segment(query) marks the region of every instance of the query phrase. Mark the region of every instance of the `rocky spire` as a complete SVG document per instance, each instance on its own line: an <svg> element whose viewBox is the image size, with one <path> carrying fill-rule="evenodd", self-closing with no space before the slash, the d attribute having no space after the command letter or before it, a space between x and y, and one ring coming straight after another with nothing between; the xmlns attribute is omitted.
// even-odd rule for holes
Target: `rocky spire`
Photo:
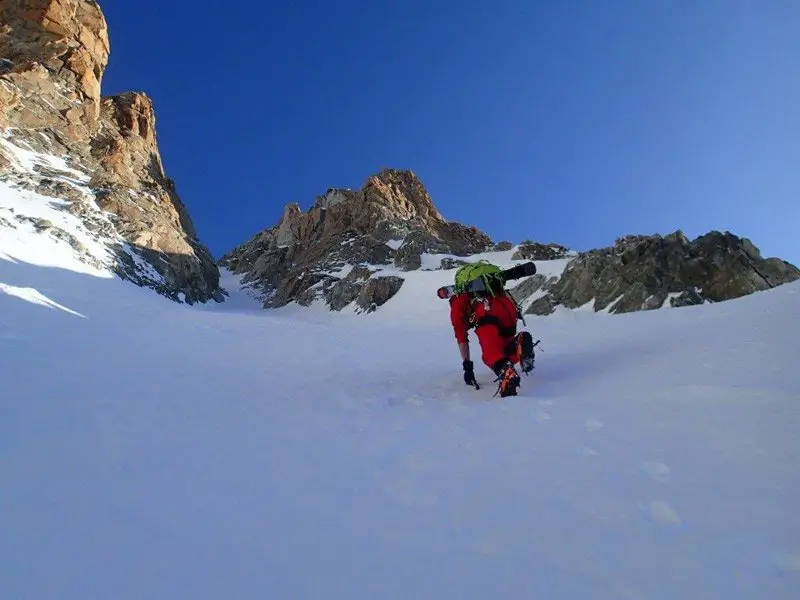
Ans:
<svg viewBox="0 0 800 600"><path fill-rule="evenodd" d="M337 311L354 302L365 311L388 300L402 285L403 277L381 273L388 270L408 271L421 268L424 253L442 253L464 256L492 247L492 240L478 229L447 221L436 208L423 184L412 171L387 169L367 178L360 190L330 189L304 213L297 204L287 205L277 225L264 231L223 257L220 263L236 273L243 274L245 281L263 292L266 307L280 306L293 301L304 305L320 299Z"/></svg>

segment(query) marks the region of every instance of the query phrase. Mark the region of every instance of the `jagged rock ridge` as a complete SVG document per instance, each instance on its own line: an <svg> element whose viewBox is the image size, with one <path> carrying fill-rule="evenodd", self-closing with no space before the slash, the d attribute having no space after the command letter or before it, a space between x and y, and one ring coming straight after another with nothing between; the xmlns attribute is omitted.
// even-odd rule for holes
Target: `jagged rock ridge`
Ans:
<svg viewBox="0 0 800 600"><path fill-rule="evenodd" d="M293 302L307 306L320 299L335 311L354 304L358 311L370 312L386 302L402 287L404 272L422 268L425 253L446 255L424 266L429 269L454 269L478 252L514 250L511 260L566 261L562 274L536 274L516 284L512 292L528 314L549 315L558 307L573 309L591 304L593 310L621 313L728 300L800 279L800 269L778 258L763 258L751 241L728 232L711 231L691 241L680 231L667 235L631 235L618 239L613 246L577 253L556 243L543 244L528 240L515 247L509 242L496 243L477 229L446 221L434 206L423 186L412 172L388 169L368 179L361 191L331 189L303 213L297 204L288 205L277 225L258 234L222 258L220 264L241 276L244 284L263 293L264 307L278 307Z"/></svg>
<svg viewBox="0 0 800 600"><path fill-rule="evenodd" d="M5 148L0 145L0 179L14 186L69 200L68 209L96 228L98 210L110 213L111 231L98 232L98 238L114 247L116 258L110 266L121 276L152 288L173 299L184 298L190 302L222 299L218 269L209 251L198 239L188 212L178 196L174 182L165 174L158 147L152 101L143 93L128 93L102 99L100 82L111 52L106 22L99 4L93 0L4 0L0 6L0 122ZM38 166L29 172L21 171L11 155L15 149L67 158L70 167L87 175L89 180L82 190L63 183L63 178Z"/></svg>
<svg viewBox="0 0 800 600"><path fill-rule="evenodd" d="M547 315L560 306L572 309L591 303L594 310L621 313L659 308L666 305L674 307L729 300L800 279L800 269L778 258L764 258L749 239L736 236L729 232L711 231L691 241L681 231L667 235L631 235L618 239L613 246L581 253L571 259L560 277L535 276L515 287L515 295L526 304L528 314Z"/></svg>
<svg viewBox="0 0 800 600"><path fill-rule="evenodd" d="M293 301L306 306L321 298L334 310L340 310L356 301L360 310L370 312L393 296L402 287L402 272L422 268L422 256L427 253L442 253L465 257L492 248L492 239L477 229L446 220L435 207L427 191L413 172L406 170L386 169L368 178L360 190L330 189L304 213L297 204L287 205L277 225L258 234L246 243L221 258L220 264L243 277L242 282L264 293L264 307L280 307Z"/></svg>

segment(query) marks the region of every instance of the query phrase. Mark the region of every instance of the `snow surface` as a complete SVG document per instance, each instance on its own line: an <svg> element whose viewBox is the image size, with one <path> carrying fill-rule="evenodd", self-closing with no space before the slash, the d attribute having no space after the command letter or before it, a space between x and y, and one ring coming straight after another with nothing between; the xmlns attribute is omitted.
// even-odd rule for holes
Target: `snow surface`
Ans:
<svg viewBox="0 0 800 600"><path fill-rule="evenodd" d="M30 244L49 244L50 261L33 260L9 237L0 237L0 598L159 599L193 598L392 599L582 598L601 599L795 599L800 597L800 370L800 282L725 303L625 315L570 311L528 319L528 327L544 346L517 398L495 399L488 369L477 368L481 391L465 387L445 303L434 294L453 274L439 271L412 272L396 297L370 316L291 307L263 312L251 293L238 291L234 275L223 273L231 298L223 305L179 306L130 283L88 273L61 242L31 232Z"/></svg>
<svg viewBox="0 0 800 600"><path fill-rule="evenodd" d="M110 214L97 207L94 194L89 184L90 176L69 166L64 158L39 152L23 147L20 139L12 140L8 129L0 135L0 148L10 160L12 168L18 177L36 179L41 178L40 169L47 169L48 179L71 186L83 197L82 209L90 214L96 225L103 225L111 233L99 234L89 230L82 219L69 211L70 202L11 185L6 181L0 181L0 260L20 261L39 266L61 268L105 278L117 277L112 270L117 257L111 249L112 244L118 247L130 256L139 275L154 283L164 282L164 278L117 233L110 219ZM84 250L81 258L64 237L69 235ZM35 222L47 222L47 227L38 232Z"/></svg>
<svg viewBox="0 0 800 600"><path fill-rule="evenodd" d="M23 147L24 142L18 139L12 141L12 129L5 129L0 135L0 145L11 161L11 165L16 171L34 173L39 167L45 167L63 174L62 180L66 181L78 187L88 184L90 177L85 173L69 166L63 157L37 152L29 148ZM40 136L47 142L47 135Z"/></svg>
<svg viewBox="0 0 800 600"><path fill-rule="evenodd" d="M97 264L109 265L112 261L112 256L107 246L98 241L85 227L80 218L64 210L64 203L57 199L29 191L17 189L0 180L0 246L0 259L21 261L34 265L46 267L59 267L103 277L113 277L109 268L100 268L77 260L74 252L66 241L52 237L48 231L37 232L32 220L44 220L50 222L52 226L73 236L87 251ZM22 223L16 218L21 217L25 219Z"/></svg>
<svg viewBox="0 0 800 600"><path fill-rule="evenodd" d="M404 237L403 239L395 240L393 239L386 242L386 245L392 249L395 250L399 249L402 245L404 241Z"/></svg>

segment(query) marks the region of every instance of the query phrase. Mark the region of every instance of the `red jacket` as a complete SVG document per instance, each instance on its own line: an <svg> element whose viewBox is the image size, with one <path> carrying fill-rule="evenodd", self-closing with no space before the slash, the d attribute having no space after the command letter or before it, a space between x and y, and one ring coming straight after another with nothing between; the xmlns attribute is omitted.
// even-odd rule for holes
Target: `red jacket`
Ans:
<svg viewBox="0 0 800 600"><path fill-rule="evenodd" d="M491 323L497 326L500 336L504 338L510 338L515 335L518 317L517 307L509 297L501 294L484 298L473 297L468 293L464 293L451 297L450 302L450 316L456 339L460 344L468 341L468 332L471 327L485 323Z"/></svg>

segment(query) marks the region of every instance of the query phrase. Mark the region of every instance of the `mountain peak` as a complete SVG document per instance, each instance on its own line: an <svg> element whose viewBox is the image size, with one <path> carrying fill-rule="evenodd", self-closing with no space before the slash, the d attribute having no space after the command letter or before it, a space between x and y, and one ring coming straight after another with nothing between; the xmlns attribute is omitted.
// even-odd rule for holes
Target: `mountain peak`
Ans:
<svg viewBox="0 0 800 600"><path fill-rule="evenodd" d="M265 307L281 306L293 301L307 305L322 296L331 307L343 307L358 297L362 289L381 290L382 302L387 300L402 286L402 278L392 275L389 281L385 272L393 270L407 271L421 268L423 255L430 252L464 256L485 250L493 245L491 238L477 229L446 221L436 208L422 181L410 170L385 169L367 178L361 189L330 188L304 213L295 202L286 206L277 225L260 233L222 258L220 263L235 273L243 275L245 282L263 293ZM371 296L362 300L363 306L372 307L376 300Z"/></svg>
<svg viewBox="0 0 800 600"><path fill-rule="evenodd" d="M362 189L365 199L369 202L374 202L384 207L396 217L402 219L418 219L427 223L430 227L432 221L444 222L444 218L435 207L431 198L424 186L417 176L410 170L385 169L368 178Z"/></svg>

